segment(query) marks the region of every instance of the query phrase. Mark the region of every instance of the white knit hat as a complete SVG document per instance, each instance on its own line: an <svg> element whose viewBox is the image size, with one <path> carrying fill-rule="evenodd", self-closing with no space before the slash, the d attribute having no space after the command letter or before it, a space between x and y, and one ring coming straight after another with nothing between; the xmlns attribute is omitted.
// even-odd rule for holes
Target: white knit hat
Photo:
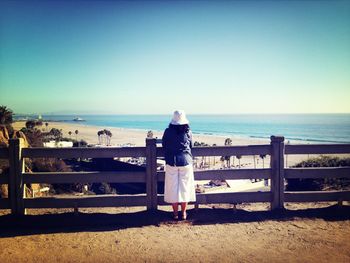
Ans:
<svg viewBox="0 0 350 263"><path fill-rule="evenodd" d="M171 121L171 124L174 125L180 125L189 124L189 122L187 118L186 119L186 115L185 111L181 110L178 110L174 111L173 117Z"/></svg>

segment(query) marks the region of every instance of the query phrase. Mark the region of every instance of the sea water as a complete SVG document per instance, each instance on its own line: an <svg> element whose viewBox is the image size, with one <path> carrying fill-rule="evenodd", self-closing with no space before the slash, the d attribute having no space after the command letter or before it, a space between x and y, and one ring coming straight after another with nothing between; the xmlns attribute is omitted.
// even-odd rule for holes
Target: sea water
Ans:
<svg viewBox="0 0 350 263"><path fill-rule="evenodd" d="M294 140L310 142L341 143L350 143L350 114L235 114L231 115L188 115L193 133L201 134L257 138L268 138L272 135L282 135L288 140ZM167 127L172 115L70 115L43 115L43 120L60 121L75 123L74 118L79 117L85 120L82 124L87 125L100 126L105 128L110 127L116 127L145 130L162 131ZM18 119L24 116L17 116Z"/></svg>

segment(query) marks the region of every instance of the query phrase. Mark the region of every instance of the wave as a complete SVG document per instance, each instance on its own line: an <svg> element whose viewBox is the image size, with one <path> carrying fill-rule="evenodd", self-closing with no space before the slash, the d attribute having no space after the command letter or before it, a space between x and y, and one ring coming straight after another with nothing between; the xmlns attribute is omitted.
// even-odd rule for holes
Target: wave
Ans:
<svg viewBox="0 0 350 263"><path fill-rule="evenodd" d="M332 143L336 143L349 144L350 142L350 141L333 140L329 139L322 139L306 138L291 137L287 137L284 139L295 140L301 141L314 142L319 142Z"/></svg>

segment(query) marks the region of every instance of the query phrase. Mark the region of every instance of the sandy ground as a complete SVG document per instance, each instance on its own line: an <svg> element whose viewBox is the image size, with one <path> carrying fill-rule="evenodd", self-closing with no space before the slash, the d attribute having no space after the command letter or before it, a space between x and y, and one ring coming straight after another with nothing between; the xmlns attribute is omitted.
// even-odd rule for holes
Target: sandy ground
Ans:
<svg viewBox="0 0 350 263"><path fill-rule="evenodd" d="M341 207L328 203L299 204L287 204L287 210L282 212L268 212L268 204L241 204L236 211L227 205L215 206L202 205L198 211L191 208L188 221L173 222L170 218L169 207L162 207L160 211L153 214L147 213L142 207L130 208L112 208L100 209L98 214L94 209L82 209L79 215L75 216L68 210L61 210L59 215L57 210L31 210L29 215L22 219L14 219L6 215L0 216L0 262L158 262L350 262L350 208L349 203Z"/></svg>

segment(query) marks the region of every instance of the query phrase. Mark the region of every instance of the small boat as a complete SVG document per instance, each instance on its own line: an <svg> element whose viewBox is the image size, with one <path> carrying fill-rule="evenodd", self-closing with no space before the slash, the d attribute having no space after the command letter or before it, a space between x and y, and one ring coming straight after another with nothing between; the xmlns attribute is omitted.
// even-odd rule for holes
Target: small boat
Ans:
<svg viewBox="0 0 350 263"><path fill-rule="evenodd" d="M85 120L79 117L75 118L74 117L73 121L85 121Z"/></svg>

